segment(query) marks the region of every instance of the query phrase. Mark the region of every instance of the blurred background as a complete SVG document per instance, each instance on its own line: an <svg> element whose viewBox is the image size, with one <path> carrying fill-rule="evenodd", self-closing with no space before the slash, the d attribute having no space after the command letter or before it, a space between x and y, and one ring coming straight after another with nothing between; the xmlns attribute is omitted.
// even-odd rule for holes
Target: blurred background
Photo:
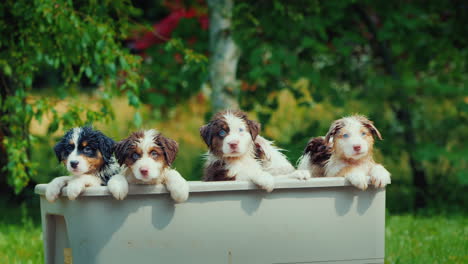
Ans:
<svg viewBox="0 0 468 264"><path fill-rule="evenodd" d="M137 129L156 128L180 143L180 150L174 166L187 180L199 180L202 172L202 155L207 149L199 135L199 128L216 111L226 108L242 108L253 119L262 123L262 134L284 149L290 161L295 164L309 138L325 134L333 120L355 113L367 115L376 125L385 139L376 143L376 157L392 174L392 183L387 189L386 263L468 263L468 179L467 170L468 100L468 3L464 1L365 1L343 0L314 1L152 0L118 0L110 1L78 0L5 0L0 5L0 258L3 263L43 263L43 258L38 198L33 194L34 186L66 173L55 157L52 147L65 131L75 126L91 124L118 141Z"/></svg>

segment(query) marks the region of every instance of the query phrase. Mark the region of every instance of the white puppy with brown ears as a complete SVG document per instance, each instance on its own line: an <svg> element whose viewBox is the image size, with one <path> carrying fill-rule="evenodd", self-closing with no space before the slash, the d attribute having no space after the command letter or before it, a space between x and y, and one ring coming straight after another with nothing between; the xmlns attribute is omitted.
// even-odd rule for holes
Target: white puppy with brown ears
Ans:
<svg viewBox="0 0 468 264"><path fill-rule="evenodd" d="M303 154L299 161L299 170L309 170L313 177L345 177L352 184L358 188L364 190L368 187L368 177L370 177L371 183L376 187L382 188L391 182L390 174L382 165L375 162L372 155L374 142L374 137L382 139L381 134L370 120L363 116L358 115L354 115L334 121L329 130L325 138L314 138L310 140Z"/></svg>
<svg viewBox="0 0 468 264"><path fill-rule="evenodd" d="M129 137L119 142L115 146L115 155L119 163L122 167L122 173L114 176L109 180L108 185L109 190L117 200L123 200L126 196L128 192L128 183L133 184L164 184L170 193L171 197L177 202L183 202L188 199L189 191L189 187L187 182L175 169L169 168L175 159L178 151L178 145L176 141L165 137L154 129L142 131L132 133Z"/></svg>
<svg viewBox="0 0 468 264"><path fill-rule="evenodd" d="M238 180L251 181L256 184L261 188L269 192L273 190L274 186L274 180L273 175L288 174L296 171L279 149L273 146L271 142L259 136L260 125L256 122L248 119L246 114L241 111L231 111L229 110L220 112L214 115L210 122L200 128L200 132L201 136L209 148L207 155L203 180L206 181L223 181Z"/></svg>

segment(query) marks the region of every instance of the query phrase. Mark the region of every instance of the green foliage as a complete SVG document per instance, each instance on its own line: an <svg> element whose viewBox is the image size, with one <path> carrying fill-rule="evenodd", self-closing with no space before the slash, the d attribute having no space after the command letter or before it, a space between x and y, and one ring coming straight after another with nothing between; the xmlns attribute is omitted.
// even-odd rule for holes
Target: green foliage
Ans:
<svg viewBox="0 0 468 264"><path fill-rule="evenodd" d="M236 2L234 35L242 50L238 75L242 82L241 104L243 108L259 111L258 116L264 125L277 123L275 116L279 108L290 109L281 106L280 97L272 97L278 90L287 89L293 93L299 105L297 109L300 113L309 112L308 120L303 120L309 127L288 135L288 139L281 139L304 145L306 138L323 134L328 126L312 121L325 119L320 107L330 103L328 121L356 112L366 114L374 121L385 137L384 141L376 144L385 155L385 163L394 166L394 185L411 187L410 192L430 203L449 202L466 204L466 196L462 195L468 176L466 172L467 157L464 136L468 132L466 124L468 120L466 94L468 50L467 26L468 11L460 1L442 2L438 1L402 3L366 1L296 1L286 3L277 1L248 1ZM298 81L305 78L308 82L307 90L294 88ZM439 199L441 192L447 194L443 199ZM296 111L288 121L295 120ZM294 145L288 148L300 149ZM408 169L398 169L402 165ZM399 198L407 197L401 193Z"/></svg>
<svg viewBox="0 0 468 264"><path fill-rule="evenodd" d="M27 184L34 171L36 164L31 163L29 154L32 139L28 132L30 122L34 118L40 121L45 114L52 114L53 120L49 127L49 134L61 127L66 128L111 118L112 116L109 100L113 95L126 93L132 106L136 107L140 105L139 96L140 88L145 81L137 71L140 64L140 58L129 54L121 45L120 41L126 38L130 26L129 17L136 14L137 10L126 0L98 2L94 1L84 1L74 2L63 0L51 0L19 1L7 0L0 7L0 73L1 81L0 120L4 136L2 144L6 147L4 155L8 157L7 164L2 170L8 174L8 182L18 194ZM75 94L67 89L75 86L84 75L93 83L99 84L100 88L96 93L96 99L92 106L76 102L69 105L67 112L59 115L52 107L59 101L47 97L39 98L28 98L39 70L47 67L61 71L64 84L53 91L63 98Z"/></svg>
<svg viewBox="0 0 468 264"><path fill-rule="evenodd" d="M145 52L150 62L143 64L143 72L147 77L151 84L146 87L142 91L142 98L143 102L148 103L157 109L168 110L167 107L172 107L181 102L186 100L200 90L203 82L207 81L206 70L208 60L205 55L208 51L208 45L207 32L200 30L198 22L194 19L181 19L177 28L172 35L173 39L164 44L154 45ZM187 39L192 40L189 44Z"/></svg>

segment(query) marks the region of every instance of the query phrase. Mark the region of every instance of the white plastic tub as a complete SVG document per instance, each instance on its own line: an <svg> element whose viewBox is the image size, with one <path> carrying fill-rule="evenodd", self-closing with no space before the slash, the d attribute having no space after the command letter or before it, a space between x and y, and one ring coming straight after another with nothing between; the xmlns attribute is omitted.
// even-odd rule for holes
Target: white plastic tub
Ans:
<svg viewBox="0 0 468 264"><path fill-rule="evenodd" d="M277 183L276 188L272 193L267 193L248 182L190 182L190 196L187 202L175 205L163 186L131 186L128 197L123 201L117 201L109 193L106 187L91 187L74 202L62 197L54 203L49 203L44 196L46 184L36 185L36 193L40 195L45 254L45 263L70 263L73 257L73 264L112 263L201 263L205 264L238 263L244 264L283 263L384 263L385 191L371 187L366 191L361 191L351 186L341 178L319 178L306 181L284 180Z"/></svg>

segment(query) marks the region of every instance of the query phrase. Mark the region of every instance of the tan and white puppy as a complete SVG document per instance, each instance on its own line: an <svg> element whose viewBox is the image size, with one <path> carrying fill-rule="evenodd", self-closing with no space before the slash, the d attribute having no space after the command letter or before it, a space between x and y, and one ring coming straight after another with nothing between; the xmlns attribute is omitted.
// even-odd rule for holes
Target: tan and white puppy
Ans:
<svg viewBox="0 0 468 264"><path fill-rule="evenodd" d="M112 139L106 136L101 132L88 126L84 127L78 127L70 129L55 146L54 150L59 161L63 163L72 176L63 176L55 178L47 185L45 197L48 201L52 202L56 200L60 194L63 187L67 186L67 195L70 200L75 200L83 191L87 187L105 185L111 177L119 172L119 166L112 154L112 150L114 143Z"/></svg>
<svg viewBox="0 0 468 264"><path fill-rule="evenodd" d="M368 177L370 177L372 184L376 187L384 187L391 182L390 174L382 165L375 162L372 155L374 142L374 137L382 139L381 134L370 120L363 116L358 115L354 115L334 121L329 130L325 138L314 138L310 140L305 150L303 155L300 159L298 169L311 171L312 177L345 177L352 184L358 188L364 190L368 187Z"/></svg>
<svg viewBox="0 0 468 264"><path fill-rule="evenodd" d="M215 114L209 123L200 128L200 132L201 136L209 148L206 160L203 181L221 181L238 180L251 181L256 184L261 188L269 192L274 189L274 180L273 175L288 174L296 171L283 154L269 141L259 135L260 125L256 122L248 119L246 114L241 111L233 111L227 110Z"/></svg>
<svg viewBox="0 0 468 264"><path fill-rule="evenodd" d="M115 146L115 155L119 163L122 167L122 173L114 176L108 183L109 190L117 200L123 200L128 193L128 183L133 184L164 184L170 193L172 198L177 202L183 202L188 199L189 191L189 186L185 179L174 169L170 167L176 157L178 150L178 146L177 142L164 136L154 129L144 131L134 132L127 138L119 142Z"/></svg>

